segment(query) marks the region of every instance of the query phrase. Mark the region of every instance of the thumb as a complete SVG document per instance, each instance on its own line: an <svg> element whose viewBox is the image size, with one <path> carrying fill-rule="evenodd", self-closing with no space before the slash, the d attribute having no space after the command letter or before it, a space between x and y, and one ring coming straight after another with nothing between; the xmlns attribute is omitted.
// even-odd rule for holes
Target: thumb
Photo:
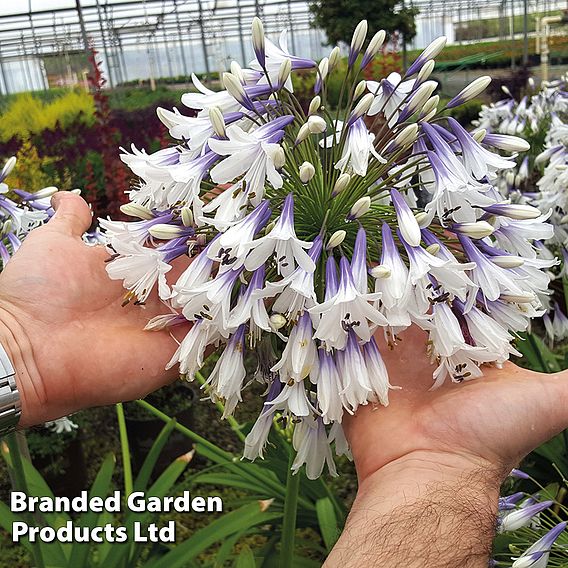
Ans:
<svg viewBox="0 0 568 568"><path fill-rule="evenodd" d="M88 230L92 222L92 213L86 201L76 194L66 191L61 191L54 194L51 199L51 205L55 211L54 215L48 223L49 227L60 232L80 237Z"/></svg>

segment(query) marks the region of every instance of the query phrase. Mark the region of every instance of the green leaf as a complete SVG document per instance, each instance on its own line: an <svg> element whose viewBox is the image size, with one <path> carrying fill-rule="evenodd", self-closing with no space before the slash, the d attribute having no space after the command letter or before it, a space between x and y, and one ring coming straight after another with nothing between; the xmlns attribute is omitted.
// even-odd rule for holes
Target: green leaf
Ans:
<svg viewBox="0 0 568 568"><path fill-rule="evenodd" d="M165 445L171 433L174 429L177 423L176 419L171 419L164 427L154 442L146 457L134 484L134 491L142 491L146 488L159 456Z"/></svg>
<svg viewBox="0 0 568 568"><path fill-rule="evenodd" d="M214 485L216 486L221 485L243 489L258 494L264 494L264 497L273 497L274 493L254 482L248 481L238 474L224 473L206 473L195 476L194 483L198 483Z"/></svg>
<svg viewBox="0 0 568 568"><path fill-rule="evenodd" d="M533 453L543 457L556 465L565 477L568 478L568 450L565 443L565 438L563 434L560 434L533 450Z"/></svg>
<svg viewBox="0 0 568 568"><path fill-rule="evenodd" d="M116 461L114 454L108 454L102 464L93 483L89 493L89 498L96 497L105 498L109 493ZM89 553L91 547L91 543L80 543L76 542L73 545L71 554L69 560L69 567L80 567L86 565ZM91 511L81 516L74 524L79 527L88 527L90 530L96 526L100 526L99 520L101 517L101 513L96 513Z"/></svg>
<svg viewBox="0 0 568 568"><path fill-rule="evenodd" d="M256 568L256 563L254 555L249 546L245 545L241 551L235 562L235 568Z"/></svg>
<svg viewBox="0 0 568 568"><path fill-rule="evenodd" d="M561 370L558 356L554 354L538 336L534 334L523 334L524 341L516 341L516 347L523 355L525 361L521 360L521 363L526 363L526 366L534 370L548 373L557 372Z"/></svg>
<svg viewBox="0 0 568 568"><path fill-rule="evenodd" d="M328 554L335 544L338 538L340 533L333 503L329 497L325 497L316 501L316 511L320 529Z"/></svg>
<svg viewBox="0 0 568 568"><path fill-rule="evenodd" d="M244 506L221 517L195 533L188 539L174 548L160 559L146 564L145 568L180 568L214 543L221 541L235 533L259 524L264 524L281 517L281 513L271 513L263 510L262 504L257 501Z"/></svg>

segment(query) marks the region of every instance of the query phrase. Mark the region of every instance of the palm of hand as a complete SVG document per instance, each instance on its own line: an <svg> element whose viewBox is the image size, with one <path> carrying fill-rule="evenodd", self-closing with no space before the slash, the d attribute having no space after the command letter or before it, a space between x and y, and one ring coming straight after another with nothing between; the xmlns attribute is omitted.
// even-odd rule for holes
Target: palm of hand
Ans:
<svg viewBox="0 0 568 568"><path fill-rule="evenodd" d="M167 332L149 332L142 330L150 318L167 310L156 297L148 299L145 306L121 306L125 291L121 283L108 279L104 262L108 255L103 246L90 247L83 243L80 235L91 223L90 211L84 201L71 194L64 194L56 215L47 225L32 232L3 272L0 281L0 308L8 327L20 325L31 346L38 373L33 385L41 402L49 401L50 413L54 417L81 407L132 399L146 394L175 377L175 370L166 375L164 368L177 345Z"/></svg>
<svg viewBox="0 0 568 568"><path fill-rule="evenodd" d="M546 375L525 370L507 362L503 369L485 367L483 377L459 384L447 384L435 391L430 391L433 368L425 354L426 334L415 328L402 334L403 341L391 352L382 344L381 349L393 383L404 388L390 392L390 405L386 408L362 407L354 417L349 417L345 424L360 478L363 479L387 463L419 452L422 460L425 452L437 454L456 454L478 464L482 463L505 472L515 466L522 457L536 446L568 426L568 384L562 374Z"/></svg>

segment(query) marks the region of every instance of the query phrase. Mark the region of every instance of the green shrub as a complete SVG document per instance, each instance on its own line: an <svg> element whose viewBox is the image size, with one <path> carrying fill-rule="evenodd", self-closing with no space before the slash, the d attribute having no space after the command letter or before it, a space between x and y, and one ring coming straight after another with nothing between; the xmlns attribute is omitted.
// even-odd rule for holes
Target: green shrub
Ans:
<svg viewBox="0 0 568 568"><path fill-rule="evenodd" d="M0 124L0 141L6 142L14 136L24 140L30 136L48 129L53 130L58 122L64 129L77 119L83 120L87 124L92 124L94 120L94 103L90 94L81 90L76 91L69 91L65 94L48 102L44 102L30 93L23 93L13 98L4 112Z"/></svg>

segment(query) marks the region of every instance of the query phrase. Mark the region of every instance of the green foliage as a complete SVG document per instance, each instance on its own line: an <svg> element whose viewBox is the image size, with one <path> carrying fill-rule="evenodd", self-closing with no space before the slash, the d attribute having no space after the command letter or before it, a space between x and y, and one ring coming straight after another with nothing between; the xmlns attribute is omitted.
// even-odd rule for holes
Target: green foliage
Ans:
<svg viewBox="0 0 568 568"><path fill-rule="evenodd" d="M24 140L35 134L47 129L53 130L57 124L64 128L68 126L78 118L86 124L92 124L94 120L94 103L92 98L86 91L79 90L75 91L69 91L64 95L56 98L49 102L45 102L29 93L24 93L15 97L4 111L0 125L0 141L5 142L14 137Z"/></svg>
<svg viewBox="0 0 568 568"><path fill-rule="evenodd" d="M16 165L7 180L9 187L24 189L32 192L51 185L60 186L60 180L54 168L57 158L45 156L40 157L36 148L30 140L24 140L16 155L17 159Z"/></svg>
<svg viewBox="0 0 568 568"><path fill-rule="evenodd" d="M158 87L154 92L148 87L142 88L118 88L109 92L109 101L111 109L131 111L139 110L156 105L171 106L175 105L179 106L181 94L187 91L187 89L182 90L178 89L171 89L164 87Z"/></svg>
<svg viewBox="0 0 568 568"><path fill-rule="evenodd" d="M353 31L361 20L366 19L369 26L369 38L381 29L391 32L398 31L403 34L407 41L412 39L416 34L415 16L419 13L416 8L397 8L399 4L398 0L376 0L372 1L366 0L315 0L310 3L310 8L314 15L314 26L325 30L329 44L335 44L341 41L346 43L350 43Z"/></svg>

